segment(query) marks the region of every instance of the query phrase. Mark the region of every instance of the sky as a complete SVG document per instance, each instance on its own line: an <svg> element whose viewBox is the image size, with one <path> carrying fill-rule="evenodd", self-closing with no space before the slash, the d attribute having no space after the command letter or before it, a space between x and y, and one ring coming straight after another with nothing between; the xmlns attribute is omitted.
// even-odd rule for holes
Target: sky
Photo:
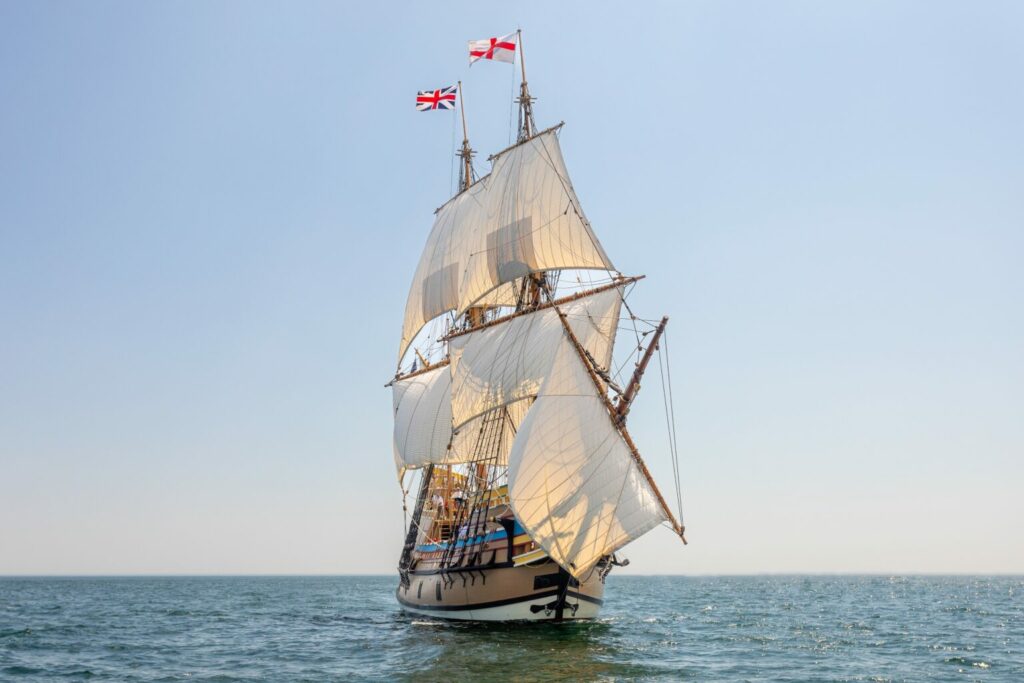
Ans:
<svg viewBox="0 0 1024 683"><path fill-rule="evenodd" d="M465 41L523 30L529 81L540 127L566 121L560 140L576 191L600 240L620 271L646 275L630 302L647 317L668 316L688 547L660 528L624 549L632 573L1024 573L1024 189L1024 5L1011 2L705 2L649 3L477 3L5 2L0 8L0 574L391 573L403 539L402 500L392 461L391 377L408 287L436 208L451 195L456 118L449 112L416 113L414 93L462 80L478 173L509 140L515 70L505 63L466 64ZM656 478L673 491L660 392L652 381L636 400L629 427Z"/></svg>

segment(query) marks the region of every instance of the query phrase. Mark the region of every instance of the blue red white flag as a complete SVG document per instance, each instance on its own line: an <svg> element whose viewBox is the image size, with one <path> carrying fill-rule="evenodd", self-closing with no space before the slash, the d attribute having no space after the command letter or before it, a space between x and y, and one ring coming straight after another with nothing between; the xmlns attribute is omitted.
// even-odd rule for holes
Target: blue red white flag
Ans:
<svg viewBox="0 0 1024 683"><path fill-rule="evenodd" d="M470 65L481 59L485 59L510 63L514 62L517 34L513 33L503 37L469 41L469 61Z"/></svg>
<svg viewBox="0 0 1024 683"><path fill-rule="evenodd" d="M416 110L421 111L437 110L439 109L450 110L454 108L456 100L457 85L430 91L419 91L416 98Z"/></svg>

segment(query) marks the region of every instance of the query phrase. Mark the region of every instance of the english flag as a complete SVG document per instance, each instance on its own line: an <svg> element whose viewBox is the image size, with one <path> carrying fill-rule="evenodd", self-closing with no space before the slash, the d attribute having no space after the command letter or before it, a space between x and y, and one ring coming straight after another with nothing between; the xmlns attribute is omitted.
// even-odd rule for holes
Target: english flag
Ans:
<svg viewBox="0 0 1024 683"><path fill-rule="evenodd" d="M514 62L517 34L513 33L503 37L469 41L469 61L470 65L481 59L486 59L510 63Z"/></svg>
<svg viewBox="0 0 1024 683"><path fill-rule="evenodd" d="M416 98L416 109L419 111L425 111L441 109L450 110L455 107L457 86L452 86L430 91L419 91Z"/></svg>

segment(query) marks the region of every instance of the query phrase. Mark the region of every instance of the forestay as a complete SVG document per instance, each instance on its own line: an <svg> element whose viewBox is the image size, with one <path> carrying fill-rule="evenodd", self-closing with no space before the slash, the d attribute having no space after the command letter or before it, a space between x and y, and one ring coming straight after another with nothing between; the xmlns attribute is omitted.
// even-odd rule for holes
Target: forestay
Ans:
<svg viewBox="0 0 1024 683"><path fill-rule="evenodd" d="M440 208L417 268L408 297L399 352L399 360L427 321L452 310L460 314L472 305L514 305L513 281L530 273L568 269L614 269L586 220L570 181L554 129L535 136L495 157L491 172Z"/></svg>

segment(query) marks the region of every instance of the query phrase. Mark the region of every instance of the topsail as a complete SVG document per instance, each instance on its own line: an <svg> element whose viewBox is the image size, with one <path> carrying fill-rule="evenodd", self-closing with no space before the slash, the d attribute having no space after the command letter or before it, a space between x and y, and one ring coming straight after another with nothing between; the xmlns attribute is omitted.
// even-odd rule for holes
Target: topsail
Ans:
<svg viewBox="0 0 1024 683"><path fill-rule="evenodd" d="M406 307L399 353L400 360L419 331L430 320L449 311L459 315L472 305L515 305L512 282L532 273L570 269L614 269L586 220L569 179L554 128L513 147L494 158L491 173L470 186L439 209L411 285Z"/></svg>

